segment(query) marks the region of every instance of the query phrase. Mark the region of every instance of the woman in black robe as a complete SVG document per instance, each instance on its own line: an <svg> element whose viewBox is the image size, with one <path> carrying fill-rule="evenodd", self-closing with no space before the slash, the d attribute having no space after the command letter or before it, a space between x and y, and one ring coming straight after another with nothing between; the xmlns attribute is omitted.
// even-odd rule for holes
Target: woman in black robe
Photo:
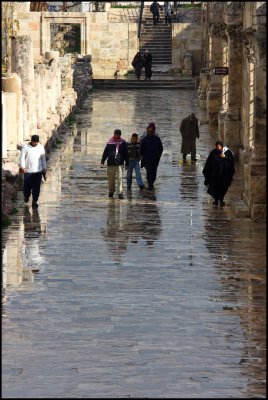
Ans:
<svg viewBox="0 0 268 400"><path fill-rule="evenodd" d="M150 81L152 74L152 54L147 50L145 50L144 55L144 60L145 76L145 80L149 79Z"/></svg>
<svg viewBox="0 0 268 400"><path fill-rule="evenodd" d="M218 205L219 200L221 206L225 206L224 199L225 194L227 193L228 189L231 184L235 172L234 165L234 156L232 152L228 147L224 146L221 141L216 141L215 146L217 147L210 152L203 169L203 174L205 178L204 184L209 187L208 188L207 192L216 200L211 204Z"/></svg>

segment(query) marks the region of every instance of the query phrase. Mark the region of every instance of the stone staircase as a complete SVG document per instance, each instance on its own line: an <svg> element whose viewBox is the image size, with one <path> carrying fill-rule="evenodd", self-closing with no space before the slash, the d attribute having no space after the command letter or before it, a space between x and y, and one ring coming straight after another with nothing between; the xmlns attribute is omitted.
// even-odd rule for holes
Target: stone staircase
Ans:
<svg viewBox="0 0 268 400"><path fill-rule="evenodd" d="M179 77L179 78L162 74L157 75L153 74L152 79L147 81L143 80L143 76L141 76L141 80L137 80L136 77L131 76L114 79L100 78L92 80L94 90L95 89L141 89L190 89L195 90L195 84L192 77Z"/></svg>
<svg viewBox="0 0 268 400"><path fill-rule="evenodd" d="M152 65L152 76L151 80L144 81L144 68L142 71L141 76L141 80L137 80L134 71L124 76L120 76L112 78L97 77L92 80L94 90L95 89L141 89L184 89L195 90L195 81L192 77L180 76L175 76L172 71L172 35L171 26L165 25L164 12L160 10L160 22L158 25L154 25L152 15L150 12L150 5L144 7L143 13L141 34L139 46L139 50L142 52L147 49L151 52L153 58Z"/></svg>
<svg viewBox="0 0 268 400"><path fill-rule="evenodd" d="M164 11L160 11L160 22L157 26L153 24L153 19L152 14L150 11L150 5L144 7L142 20L142 24L139 48L142 52L147 49L151 52L153 59L153 64L163 64L167 65L172 64L172 33L170 25L165 25L164 15Z"/></svg>

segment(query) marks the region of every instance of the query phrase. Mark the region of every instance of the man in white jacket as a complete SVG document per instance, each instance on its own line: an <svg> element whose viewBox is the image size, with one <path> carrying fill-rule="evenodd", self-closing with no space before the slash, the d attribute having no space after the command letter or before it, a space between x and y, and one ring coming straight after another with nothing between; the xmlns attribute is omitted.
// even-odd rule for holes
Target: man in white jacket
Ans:
<svg viewBox="0 0 268 400"><path fill-rule="evenodd" d="M39 143L39 135L33 135L30 142L26 144L22 147L19 161L21 170L24 174L24 188L23 186L24 201L27 203L31 194L32 194L32 207L37 208L39 203L37 203L39 196L42 177L43 174L45 181L46 179L46 159L44 146Z"/></svg>

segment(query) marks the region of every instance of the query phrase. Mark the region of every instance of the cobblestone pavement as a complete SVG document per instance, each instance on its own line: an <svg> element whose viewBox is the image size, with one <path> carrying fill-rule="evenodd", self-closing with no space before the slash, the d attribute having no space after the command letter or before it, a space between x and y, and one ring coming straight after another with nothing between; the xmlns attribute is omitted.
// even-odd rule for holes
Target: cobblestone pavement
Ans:
<svg viewBox="0 0 268 400"><path fill-rule="evenodd" d="M78 134L70 138L69 149L54 166L47 182L42 185L39 210L35 211L23 204L21 193L18 202L18 212L11 227L5 231L3 243L3 271L4 297L2 331L2 397L7 398L231 398L265 398L266 379L265 246L265 225L246 218L236 218L232 206L232 198L239 198L241 192L239 170L226 199L226 207L222 209L214 207L203 183L202 169L208 153L215 146L216 134L203 125L197 146L198 160L195 164L181 162L179 123L191 110L202 120L202 115L196 104L195 91L133 91L95 91L77 117ZM106 170L99 167L103 147L115 128L122 128L122 137L129 139L133 132L142 133L150 120L154 120L165 149L160 164L154 193L139 190L135 181L132 190L123 200L107 198Z"/></svg>

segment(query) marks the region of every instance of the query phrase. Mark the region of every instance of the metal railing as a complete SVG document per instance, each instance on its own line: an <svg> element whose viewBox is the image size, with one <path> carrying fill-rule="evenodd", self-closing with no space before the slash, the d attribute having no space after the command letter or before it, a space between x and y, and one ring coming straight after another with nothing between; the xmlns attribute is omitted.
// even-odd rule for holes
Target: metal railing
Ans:
<svg viewBox="0 0 268 400"><path fill-rule="evenodd" d="M144 1L141 1L140 14L139 18L138 33L138 39L140 39L141 33L142 18L144 6Z"/></svg>

